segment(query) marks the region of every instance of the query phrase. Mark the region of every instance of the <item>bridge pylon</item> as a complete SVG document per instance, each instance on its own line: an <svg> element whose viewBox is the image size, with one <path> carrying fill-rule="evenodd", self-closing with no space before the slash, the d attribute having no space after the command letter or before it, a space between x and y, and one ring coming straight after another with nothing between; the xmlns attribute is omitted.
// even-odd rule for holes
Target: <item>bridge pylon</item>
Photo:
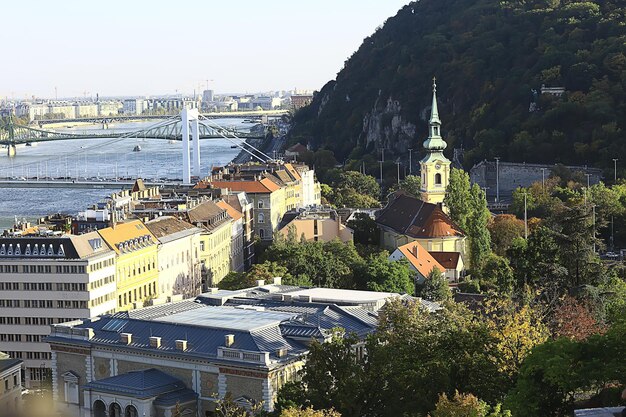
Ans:
<svg viewBox="0 0 626 417"><path fill-rule="evenodd" d="M201 175L200 164L199 125L199 121L198 120L199 114L197 109L188 109L186 106L181 113L181 125L183 161L183 184L187 185L191 184L191 161L193 164L194 175L198 177ZM191 143L193 147L190 159L190 124L191 122L191 132L192 138Z"/></svg>

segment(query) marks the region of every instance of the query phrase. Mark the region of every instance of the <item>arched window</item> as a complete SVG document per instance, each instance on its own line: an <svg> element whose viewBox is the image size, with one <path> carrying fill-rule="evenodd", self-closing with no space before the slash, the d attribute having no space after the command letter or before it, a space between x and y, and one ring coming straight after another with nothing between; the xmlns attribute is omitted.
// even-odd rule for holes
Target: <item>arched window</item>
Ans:
<svg viewBox="0 0 626 417"><path fill-rule="evenodd" d="M118 404L114 402L110 404L109 409L109 416L107 417L122 417L122 413L121 406Z"/></svg>
<svg viewBox="0 0 626 417"><path fill-rule="evenodd" d="M265 235L265 233L264 229L260 229L259 231L259 235L261 239L264 239Z"/></svg>
<svg viewBox="0 0 626 417"><path fill-rule="evenodd" d="M264 201L260 200L259 202L258 200L258 208L260 209L264 208Z"/></svg>
<svg viewBox="0 0 626 417"><path fill-rule="evenodd" d="M263 213L259 213L258 216L258 223L264 223L264 215Z"/></svg>
<svg viewBox="0 0 626 417"><path fill-rule="evenodd" d="M440 173L436 173L435 176L435 185L441 185L442 183L442 178Z"/></svg>
<svg viewBox="0 0 626 417"><path fill-rule="evenodd" d="M134 405L128 405L126 408L125 413L125 417L138 417L138 412Z"/></svg>
<svg viewBox="0 0 626 417"><path fill-rule="evenodd" d="M92 415L95 417L105 417L106 415L106 406L103 401L99 400L96 400L93 405L92 410Z"/></svg>

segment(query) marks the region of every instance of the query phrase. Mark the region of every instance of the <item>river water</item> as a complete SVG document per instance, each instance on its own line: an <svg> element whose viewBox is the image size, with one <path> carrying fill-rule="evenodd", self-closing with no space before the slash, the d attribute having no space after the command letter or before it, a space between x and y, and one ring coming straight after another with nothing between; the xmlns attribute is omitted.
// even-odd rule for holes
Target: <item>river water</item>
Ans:
<svg viewBox="0 0 626 417"><path fill-rule="evenodd" d="M27 178L29 182L43 177L98 178L182 179L182 145L180 141L170 142L166 140L146 139L95 139L65 140L18 147L16 156L9 159L4 148L0 150L0 178ZM15 218L33 221L46 214L59 213L75 214L116 191L112 189L12 188L0 188L0 230L11 227ZM200 141L202 174L206 175L212 167L228 163L239 153L239 149L230 147L234 144L227 139L204 139ZM123 132L139 130L157 122L151 121L110 125L109 131ZM243 132L253 125L238 119L218 119L213 122L225 127L235 127ZM67 127L63 126L56 129L74 132L99 129L97 125ZM132 151L137 145L142 149L138 152Z"/></svg>

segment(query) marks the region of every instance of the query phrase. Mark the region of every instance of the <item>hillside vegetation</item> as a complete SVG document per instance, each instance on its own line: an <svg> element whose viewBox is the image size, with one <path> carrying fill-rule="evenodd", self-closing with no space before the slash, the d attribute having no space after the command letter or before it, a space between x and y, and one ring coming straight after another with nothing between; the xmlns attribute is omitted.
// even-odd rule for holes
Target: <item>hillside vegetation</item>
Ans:
<svg viewBox="0 0 626 417"><path fill-rule="evenodd" d="M581 1L559 0L422 0L407 5L368 38L346 62L336 79L327 83L308 106L295 114L291 142L311 143L314 149L326 148L335 152L336 160L361 159L367 154L374 155L383 146L395 157L407 158L407 148L420 149L426 134L433 75L437 77L440 112L451 158L452 148L464 148L466 168L482 159L497 156L510 161L547 163L586 164L613 169L612 157L626 161L626 142L622 138L626 116L625 92L626 74L626 4L623 0ZM541 85L566 88L566 93L559 97L541 93Z"/></svg>

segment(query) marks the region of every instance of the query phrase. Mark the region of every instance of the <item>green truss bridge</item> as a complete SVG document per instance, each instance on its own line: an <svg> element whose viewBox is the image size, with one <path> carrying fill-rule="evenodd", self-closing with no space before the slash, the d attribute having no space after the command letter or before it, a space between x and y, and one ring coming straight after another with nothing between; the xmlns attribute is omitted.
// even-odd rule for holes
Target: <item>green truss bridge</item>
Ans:
<svg viewBox="0 0 626 417"><path fill-rule="evenodd" d="M7 147L9 156L15 155L16 151L15 145L37 142L47 142L63 140L113 138L138 138L172 140L182 141L182 126L180 116L173 116L145 128L130 132L110 131L106 129L76 129L71 132L53 130L18 124L11 116L8 123L0 127L0 145ZM205 119L198 124L199 139L220 138L247 139L264 137L265 131L254 132L240 131L236 129L222 127Z"/></svg>

